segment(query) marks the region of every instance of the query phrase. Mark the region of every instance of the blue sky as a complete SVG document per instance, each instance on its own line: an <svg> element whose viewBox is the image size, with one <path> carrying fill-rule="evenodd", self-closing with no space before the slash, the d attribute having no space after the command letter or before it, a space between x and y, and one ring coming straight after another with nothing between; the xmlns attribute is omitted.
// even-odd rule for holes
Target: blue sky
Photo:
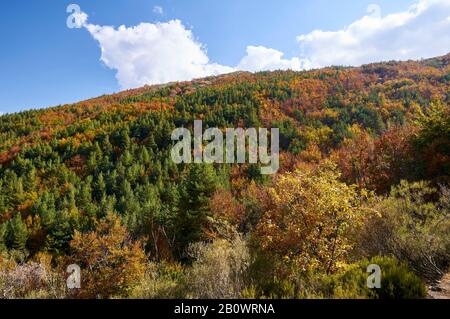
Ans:
<svg viewBox="0 0 450 319"><path fill-rule="evenodd" d="M299 69L324 66L328 64L360 64L403 54L408 58L421 57L450 50L448 38L437 39L440 44L427 51L401 46L406 35L405 29L420 24L428 25L432 20L450 18L446 11L449 0L352 0L330 1L320 0L232 0L222 1L200 0L109 0L35 1L11 0L0 9L0 37L2 44L0 52L0 113L9 113L31 108L44 107L73 102L143 84L169 80L183 80L200 75L214 74L236 69L255 70L285 68ZM384 28L400 19L395 17L388 19L389 14L408 12L408 8L419 1L436 2L442 7L424 10L405 22L405 27ZM84 28L68 29L66 8L71 3L77 3L89 17ZM349 34L357 38L349 48L345 28L358 21L374 30L368 39L358 22ZM377 4L382 14L373 20L362 20L370 4ZM374 43L376 55L359 54L368 44ZM146 55L141 60L124 58L124 54ZM141 30L135 40L149 43L131 44L129 37ZM427 28L415 28L415 32L426 35ZM391 43L399 43L399 47L384 49ZM130 29L146 22L147 28ZM119 32L120 24L131 28ZM186 62L179 62L189 54L193 55ZM158 65L141 67L158 60ZM155 38L147 32L161 32ZM449 29L444 29L442 37L447 37ZM162 13L155 10L155 6L162 7ZM140 70L129 71L130 66ZM104 56L101 52L100 46L104 47ZM323 30L318 33L310 33L315 30ZM105 26L115 26L111 30Z"/></svg>

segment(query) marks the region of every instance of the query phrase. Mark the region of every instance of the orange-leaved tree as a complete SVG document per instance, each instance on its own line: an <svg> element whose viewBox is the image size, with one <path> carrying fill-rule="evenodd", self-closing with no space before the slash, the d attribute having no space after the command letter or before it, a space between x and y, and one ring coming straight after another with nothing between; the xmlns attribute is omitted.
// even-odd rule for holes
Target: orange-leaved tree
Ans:
<svg viewBox="0 0 450 319"><path fill-rule="evenodd" d="M74 292L74 297L83 298L95 298L124 297L143 276L146 268L146 257L140 241L132 241L126 229L121 223L119 217L111 213L103 220L98 223L95 231L84 234L76 231L73 240L70 242L71 254L69 258L69 263L78 265L81 269L81 288Z"/></svg>

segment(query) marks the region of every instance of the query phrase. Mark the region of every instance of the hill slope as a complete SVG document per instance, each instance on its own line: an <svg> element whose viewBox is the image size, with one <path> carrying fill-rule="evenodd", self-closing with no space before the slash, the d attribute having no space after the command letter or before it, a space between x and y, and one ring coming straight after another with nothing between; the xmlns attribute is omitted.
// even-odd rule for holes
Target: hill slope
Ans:
<svg viewBox="0 0 450 319"><path fill-rule="evenodd" d="M44 252L54 257L72 256L77 232L86 233L98 230L98 223L111 215L118 216L133 240L145 239L145 251L155 260L187 261L187 247L195 242L229 237L234 231L251 236L263 250L274 244L281 260L304 260L306 251L316 267L329 273L337 270L340 262L348 262L349 247L359 247L342 240L342 256L335 251L339 227L329 233L317 247L296 246L287 238L282 239L270 224L286 210L281 202L264 200L280 190L280 196L297 187L306 193L294 193L294 198L305 196L304 207L292 208L322 216L308 199L318 200L327 194L337 200L335 208L326 206L325 211L347 212L362 206L374 205L368 198L364 200L355 194L362 189L373 190L380 197L374 209L381 209L383 195L398 185L400 198L419 188L400 181L428 181L420 193L421 199L439 211L445 210L446 190L437 191L438 184L446 185L449 181L450 159L449 135L450 75L450 55L422 61L376 63L356 68L335 67L303 72L281 71L252 74L243 72L179 83L139 88L68 105L0 116L0 253L20 252L31 258ZM201 119L207 127L280 127L281 167L278 176L261 176L257 165L176 165L170 160L171 132L178 127L191 128L196 119ZM434 278L449 258L439 250L433 258L438 261L437 270L416 260L402 251L402 258L424 278ZM387 247L360 247L364 256L373 256L380 252L397 255ZM282 234L287 224L294 223L299 213L277 225ZM318 228L311 228L311 238L321 238L315 232ZM291 178L297 169L306 174ZM334 203L331 198L325 197L323 205ZM353 214L343 216L353 223ZM305 184L294 186L305 178ZM334 224L323 220L323 225Z"/></svg>

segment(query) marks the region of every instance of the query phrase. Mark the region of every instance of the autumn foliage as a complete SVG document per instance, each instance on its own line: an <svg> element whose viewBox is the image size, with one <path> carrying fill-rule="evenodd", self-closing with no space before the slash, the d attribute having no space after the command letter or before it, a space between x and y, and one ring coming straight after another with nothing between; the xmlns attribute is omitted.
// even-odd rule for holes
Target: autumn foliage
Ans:
<svg viewBox="0 0 450 319"><path fill-rule="evenodd" d="M144 273L146 266L146 257L141 242L131 240L127 231L116 216L108 215L105 220L100 221L96 227L95 231L85 234L75 232L74 236L70 244L71 253L68 258L70 263L79 265L83 270L81 274L81 286L84 288L74 292L76 297L87 298L107 298L117 296L124 294L135 285L136 285Z"/></svg>
<svg viewBox="0 0 450 319"><path fill-rule="evenodd" d="M423 281L436 280L448 271L448 191L450 179L450 68L448 55L417 61L375 63L358 67L331 67L310 71L240 72L190 81L138 88L73 104L0 116L0 296L24 298L115 298L140 297L144 298L197 297L257 298L352 297L396 296L366 293L359 280L336 284L354 274L361 278L361 266L371 259L385 263L394 282L407 277L417 294L395 289L397 296L423 297ZM183 127L193 132L193 121L202 119L205 128L278 128L280 135L280 170L273 176L261 175L259 164L176 165L171 159L173 129ZM69 263L81 266L82 289L68 291L62 283ZM44 255L51 261L44 264L39 258Z"/></svg>

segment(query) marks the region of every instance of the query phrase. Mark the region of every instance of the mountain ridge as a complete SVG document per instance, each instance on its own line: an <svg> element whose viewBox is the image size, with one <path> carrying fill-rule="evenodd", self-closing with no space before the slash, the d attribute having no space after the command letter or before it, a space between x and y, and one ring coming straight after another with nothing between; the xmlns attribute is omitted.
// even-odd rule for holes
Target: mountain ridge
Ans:
<svg viewBox="0 0 450 319"><path fill-rule="evenodd" d="M280 70L276 70L272 71L262 71L258 72L238 71L219 75L193 79L189 81L174 81L160 84L144 85L140 87L122 90L121 91L108 94L104 94L76 102L38 108L34 108L11 113L5 113L2 115L9 115L26 112L39 111L56 108L76 105L85 102L94 101L105 98L126 95L140 94L144 92L153 91L176 85L186 85L200 83L205 84L214 81L219 81L222 79L228 79L243 75L253 75L261 73L284 72ZM415 60L395 60L375 62L366 64L359 66L330 66L317 69L296 71L286 70L285 72L307 73L320 70L335 69L354 69L374 67L387 64L395 64L414 63L431 66L435 66L438 65L438 68L446 68L450 63L450 52L444 55L430 58Z"/></svg>

